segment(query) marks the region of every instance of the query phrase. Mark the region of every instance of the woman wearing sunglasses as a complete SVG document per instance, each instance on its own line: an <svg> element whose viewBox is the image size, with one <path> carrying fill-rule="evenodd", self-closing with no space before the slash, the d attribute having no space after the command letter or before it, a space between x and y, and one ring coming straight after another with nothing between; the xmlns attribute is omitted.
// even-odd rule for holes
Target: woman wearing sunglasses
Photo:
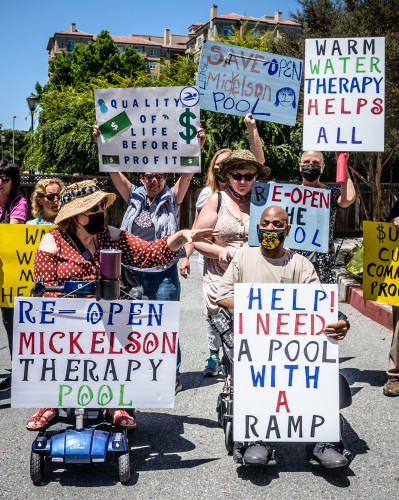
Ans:
<svg viewBox="0 0 399 500"><path fill-rule="evenodd" d="M85 282L94 279L96 274L96 267L99 267L100 250L109 248L121 250L123 264L141 268L146 267L163 266L176 258L181 247L188 242L201 240L215 234L214 230L182 230L152 242L144 241L126 231L104 225L104 210L114 202L116 195L102 191L97 185L97 180L85 180L62 189L60 200L60 209L54 221L59 229L53 229L43 236L34 259L34 279L43 278L45 286L60 286L72 276ZM41 408L26 424L27 430L37 430L45 428L58 414L58 408ZM135 428L135 420L124 410L109 410L114 424L123 428ZM53 293L45 293L46 296L57 296Z"/></svg>
<svg viewBox="0 0 399 500"><path fill-rule="evenodd" d="M205 188L201 190L196 203L196 214L193 226L194 228L200 212L211 194L220 191L227 189L229 183L220 177L219 172L221 162L233 152L230 148L224 148L217 151L210 162L207 175ZM244 123L248 131L250 141L251 149L257 161L263 164L265 160L262 146L256 124L256 120L253 118L251 112L244 117ZM190 273L190 263L189 259L194 250L193 245L187 245L186 250L187 256L180 260L179 270L182 277L187 278ZM199 254L198 265L201 276L204 274L204 264L203 255Z"/></svg>
<svg viewBox="0 0 399 500"><path fill-rule="evenodd" d="M204 255L204 277L203 281L204 313L207 317L218 312L219 308L215 300L218 284L228 265L228 256L233 257L236 250L247 244L248 238L251 188L254 181L268 178L271 169L258 162L253 154L247 150L237 150L222 161L219 170L220 177L228 182L228 186L226 190L211 195L201 211L196 224L195 228L212 227L219 232L213 239L213 244L203 242L195 244L195 248ZM220 336L214 329L208 320L206 320L207 337L210 354L203 376L216 376L220 370L219 351L221 344Z"/></svg>
<svg viewBox="0 0 399 500"><path fill-rule="evenodd" d="M32 214L35 218L35 219L28 221L27 224L37 225L50 224L54 224L54 221L59 211L60 205L60 193L64 186L63 185L62 181L56 178L38 180L31 198L31 206Z"/></svg>
<svg viewBox="0 0 399 500"><path fill-rule="evenodd" d="M20 185L20 171L19 166L2 160L0 163L0 224L22 224L25 222L28 210L27 200L17 193ZM13 308L1 307L3 323L7 333L10 355L12 352L13 312ZM11 388L11 375L0 382L0 391L4 391Z"/></svg>

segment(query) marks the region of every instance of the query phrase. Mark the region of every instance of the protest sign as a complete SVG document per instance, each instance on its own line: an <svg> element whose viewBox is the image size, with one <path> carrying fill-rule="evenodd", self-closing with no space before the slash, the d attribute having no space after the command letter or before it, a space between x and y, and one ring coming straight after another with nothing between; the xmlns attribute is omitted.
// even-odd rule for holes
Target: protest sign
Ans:
<svg viewBox="0 0 399 500"><path fill-rule="evenodd" d="M155 87L151 88L95 89L96 120L99 126L100 136L97 141L100 171L163 172L201 172L200 145L196 130L200 127L199 96L197 87Z"/></svg>
<svg viewBox="0 0 399 500"><path fill-rule="evenodd" d="M30 407L147 408L173 407L174 402L179 313L179 302L133 301L96 301L92 299L68 299L24 298L15 300L14 314L12 400L12 407Z"/></svg>
<svg viewBox="0 0 399 500"><path fill-rule="evenodd" d="M13 307L14 298L20 296L25 297L29 296L32 287L34 283L33 278L33 260L38 246L43 235L56 226L47 225L0 224L0 307Z"/></svg>
<svg viewBox="0 0 399 500"><path fill-rule="evenodd" d="M399 306L399 233L394 224L381 222L363 221L363 242L364 246L363 269L363 299Z"/></svg>
<svg viewBox="0 0 399 500"><path fill-rule="evenodd" d="M253 183L251 197L249 236L249 246L260 246L257 234L257 227L262 213L267 207L275 205L282 207L288 214L288 222L292 226L289 235L284 242L284 247L300 250L316 251L322 253L328 252L330 206L331 192L327 189L320 189L288 184L272 183Z"/></svg>
<svg viewBox="0 0 399 500"><path fill-rule="evenodd" d="M197 85L200 90L200 103L202 109L239 116L244 116L248 113L252 113L254 119L289 125L295 125L303 64L301 60L269 53L208 40L204 40L202 47L197 78Z"/></svg>
<svg viewBox="0 0 399 500"><path fill-rule="evenodd" d="M348 151L384 151L385 67L385 38L375 38L305 39L305 46L304 119L303 142L303 150Z"/></svg>
<svg viewBox="0 0 399 500"><path fill-rule="evenodd" d="M336 322L338 313L337 286L322 284L255 284L243 283L234 286L234 416L233 431L234 441L273 441L335 442L340 441L338 351L337 341L329 338L323 333L325 325Z"/></svg>

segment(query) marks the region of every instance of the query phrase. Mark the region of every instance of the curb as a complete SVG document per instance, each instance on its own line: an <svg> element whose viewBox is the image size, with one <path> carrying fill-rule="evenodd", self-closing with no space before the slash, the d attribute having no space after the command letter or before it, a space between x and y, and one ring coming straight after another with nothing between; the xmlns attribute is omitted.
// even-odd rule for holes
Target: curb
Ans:
<svg viewBox="0 0 399 500"><path fill-rule="evenodd" d="M336 269L339 299L349 304L371 320L375 321L392 331L392 309L391 305L363 299L362 279L345 270L345 259L347 255L355 246L356 242L352 241L341 247L338 253L336 260Z"/></svg>

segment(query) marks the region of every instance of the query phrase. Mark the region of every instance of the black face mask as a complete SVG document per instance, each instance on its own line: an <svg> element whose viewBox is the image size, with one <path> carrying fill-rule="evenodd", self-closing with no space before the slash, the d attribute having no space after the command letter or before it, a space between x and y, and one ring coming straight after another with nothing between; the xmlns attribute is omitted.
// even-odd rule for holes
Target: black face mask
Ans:
<svg viewBox="0 0 399 500"><path fill-rule="evenodd" d="M258 238L260 243L264 248L268 250L272 250L276 248L279 244L283 242L285 238L285 229L275 229L271 230L258 228Z"/></svg>
<svg viewBox="0 0 399 500"><path fill-rule="evenodd" d="M307 181L312 182L319 178L321 174L321 166L319 165L302 165L301 168L301 173L302 177L306 179Z"/></svg>
<svg viewBox="0 0 399 500"><path fill-rule="evenodd" d="M98 234L103 228L105 224L104 212L100 211L99 212L92 214L91 214L87 216L89 220L87 224L82 226L89 234L94 235Z"/></svg>

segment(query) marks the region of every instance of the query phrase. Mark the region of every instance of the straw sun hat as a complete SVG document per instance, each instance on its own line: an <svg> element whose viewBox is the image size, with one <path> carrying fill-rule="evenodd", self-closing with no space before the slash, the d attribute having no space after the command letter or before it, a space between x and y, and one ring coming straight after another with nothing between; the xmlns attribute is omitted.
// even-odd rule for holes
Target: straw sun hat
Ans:
<svg viewBox="0 0 399 500"><path fill-rule="evenodd" d="M115 201L116 195L112 193L106 193L97 186L97 179L86 180L72 184L66 187L61 191L60 202L61 206L59 211L55 220L55 225L67 219L83 213L103 201L105 202L107 208Z"/></svg>
<svg viewBox="0 0 399 500"><path fill-rule="evenodd" d="M252 152L248 150L241 149L235 151L221 162L219 170L219 175L223 178L227 180L228 174L231 170L246 170L257 173L258 176L258 180L262 179L266 179L270 174L271 170L270 168L258 162Z"/></svg>

